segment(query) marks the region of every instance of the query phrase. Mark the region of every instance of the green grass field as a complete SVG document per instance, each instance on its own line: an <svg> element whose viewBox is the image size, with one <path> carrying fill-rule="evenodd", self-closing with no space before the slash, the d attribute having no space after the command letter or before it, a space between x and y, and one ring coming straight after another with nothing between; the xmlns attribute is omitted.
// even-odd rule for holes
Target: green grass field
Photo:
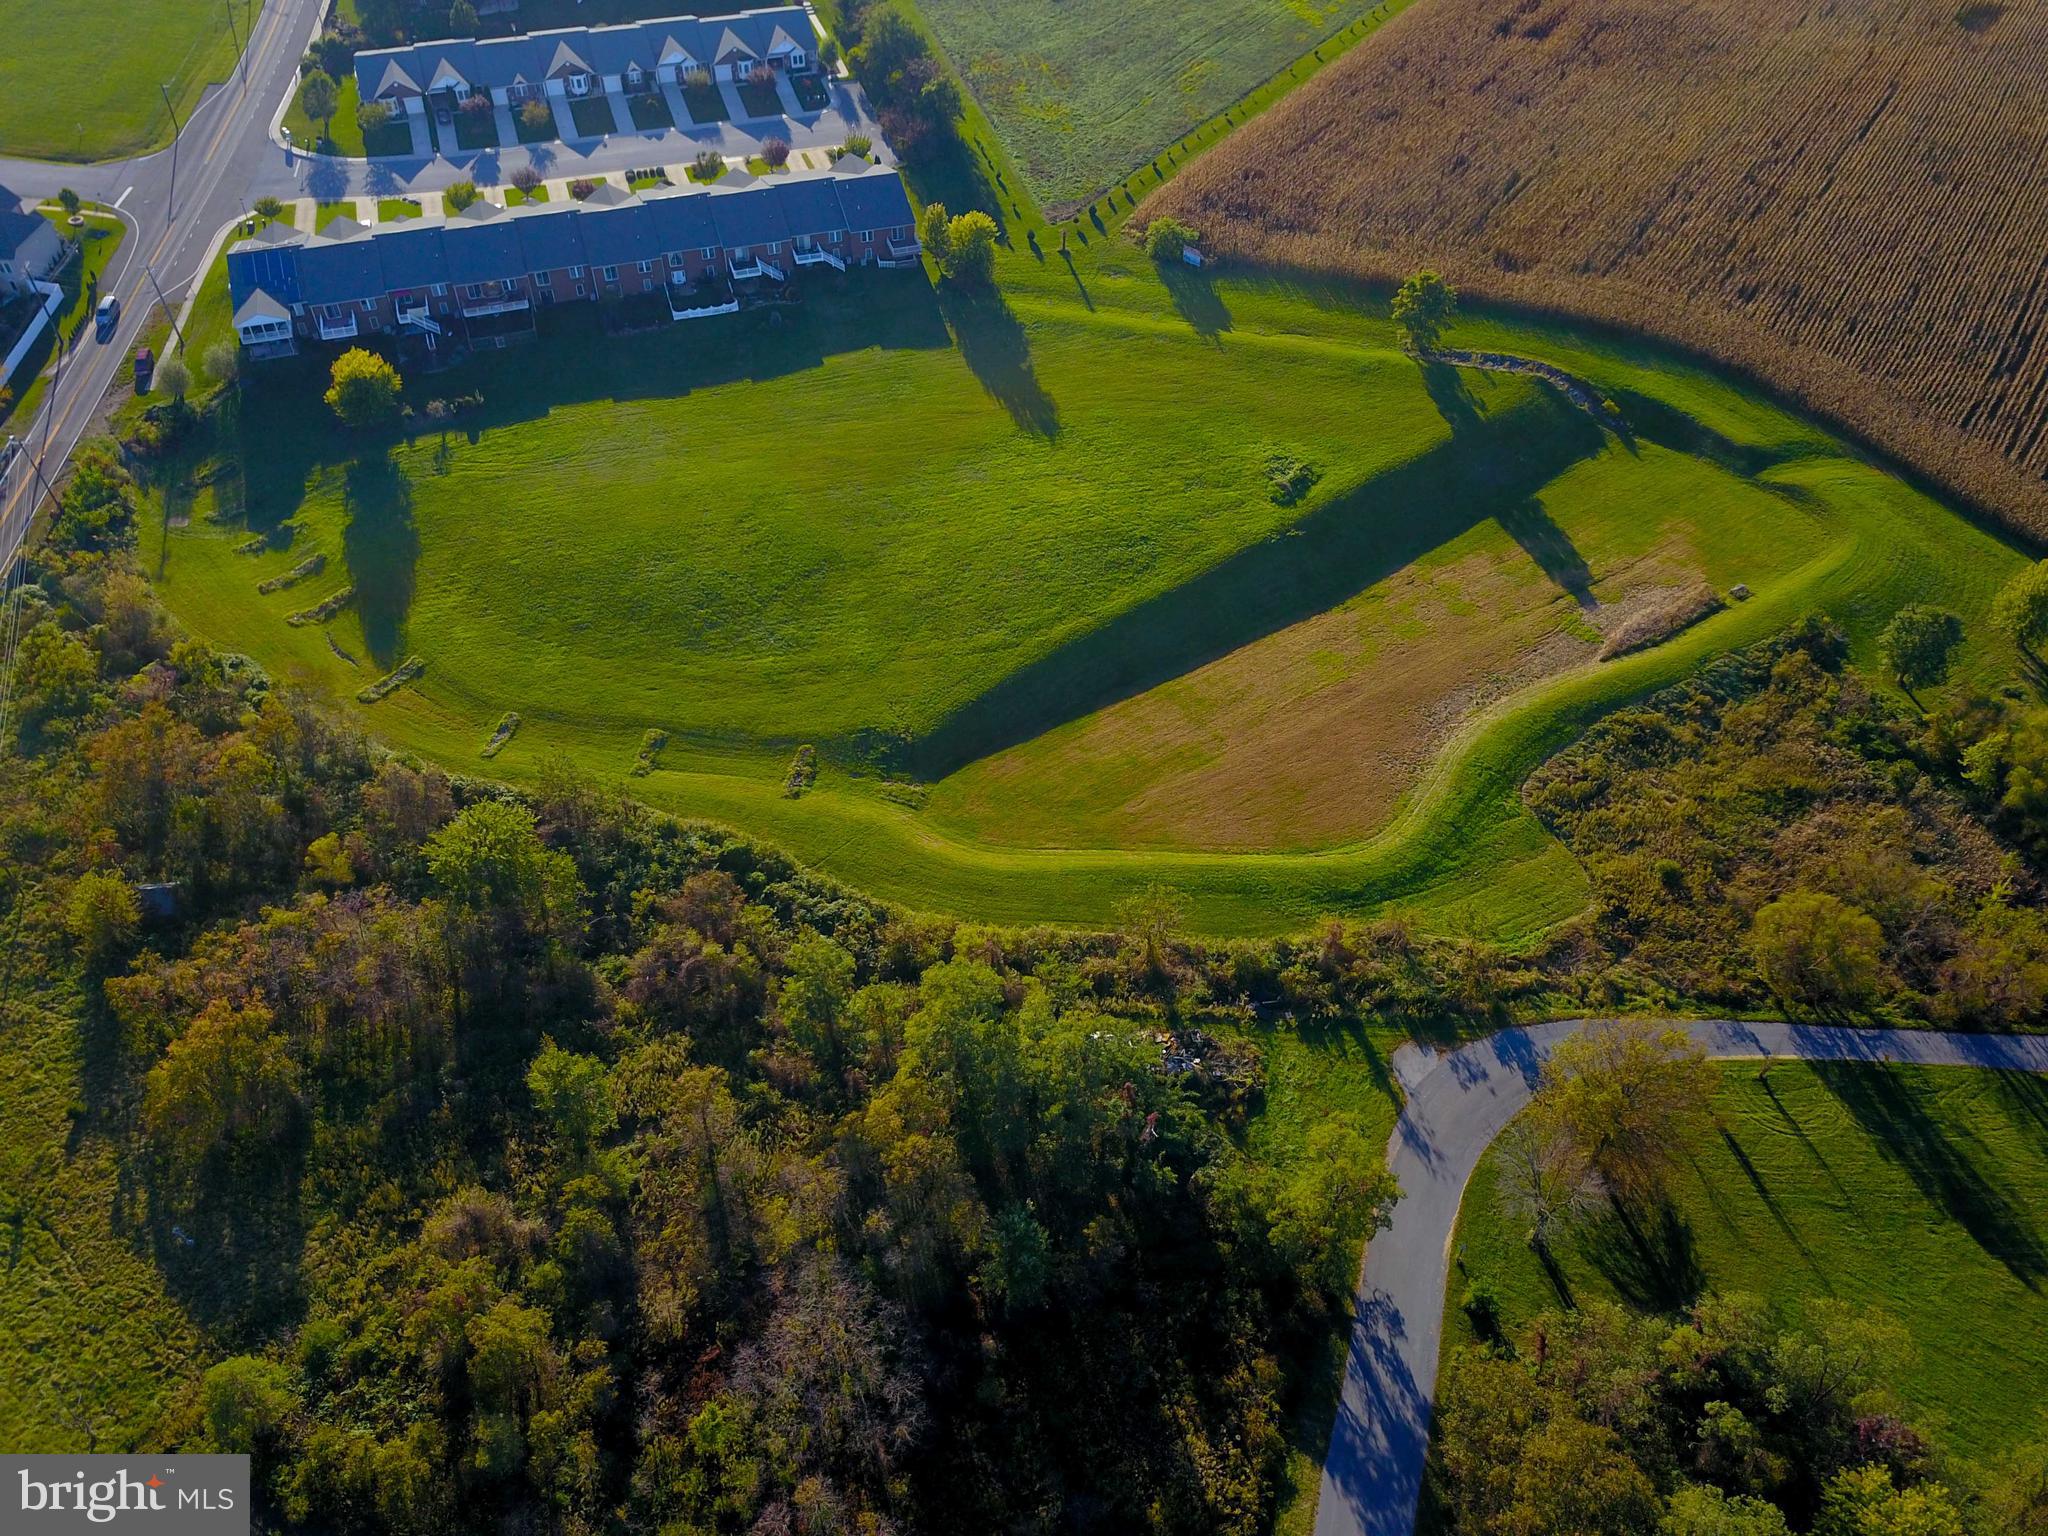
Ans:
<svg viewBox="0 0 2048 1536"><path fill-rule="evenodd" d="M1057 6L1021 4L1014 0L918 0L918 9L1015 156L1038 200L1055 207L1085 201L1173 142L1259 88L1299 59L1308 59L1377 8L1367 0L1231 0L1195 9L1163 0L1068 0Z"/></svg>
<svg viewBox="0 0 2048 1536"><path fill-rule="evenodd" d="M1001 305L935 298L916 274L854 274L842 299L809 282L804 309L592 344L588 312L556 312L569 334L418 385L414 399L482 389L480 416L382 452L341 437L317 404L322 363L267 370L244 404L247 485L197 491L189 525L152 535L146 555L172 608L197 631L339 701L413 653L425 677L364 712L380 738L468 771L505 709L525 723L489 771L527 780L555 753L621 776L650 726L672 733L660 770L632 783L652 804L739 825L880 896L993 920L1101 921L1146 882L1180 887L1205 930L1255 933L1301 927L1321 912L1406 906L1433 920L1513 937L1578 911L1586 891L1573 862L1518 806L1521 778L1601 713L1817 609L1841 622L1861 659L1899 603L1930 597L1962 613L1970 634L1959 677L1996 680L2012 669L1982 619L2020 555L1778 408L1665 356L1555 331L1467 320L1451 339L1552 358L1623 400L1637 433L1616 441L1526 379L1420 371L1357 295L1257 281L1162 280L1123 248L1096 243L1076 264L1006 255ZM1675 640L1617 663L1591 661L1599 626L1637 597L1692 577L1755 593ZM327 594L254 589L317 550L357 603L327 627L283 622ZM1321 477L1299 505L1273 504L1265 464L1275 452L1307 459ZM790 753L808 741L827 767L800 800L781 793ZM273 534L267 554L236 554L248 527Z"/></svg>
<svg viewBox="0 0 2048 1536"><path fill-rule="evenodd" d="M155 0L132 6L113 0L77 0L58 7L29 0L0 0L0 38L4 38L8 89L0 93L0 154L27 158L90 161L137 153L169 142L173 125L158 87L166 88L180 118L187 116L209 83L227 79L239 57L235 31L245 41L261 7L257 0L233 0L233 27L224 6Z"/></svg>
<svg viewBox="0 0 2048 1536"><path fill-rule="evenodd" d="M2040 1433L2040 1384L2048 1375L2048 1083L2032 1076L1946 1068L1774 1065L1761 1083L1756 1064L1725 1066L1716 1127L1692 1140L1673 1190L1678 1225L1638 1247L1607 1222L1561 1242L1555 1251L1564 1288L1578 1301L1596 1297L1659 1309L1696 1288L1748 1292L1790 1305L1818 1295L1881 1308L1911 1328L1919 1357L1894 1385L1919 1419L1951 1449L1971 1458L1989 1458ZM1457 1304L1467 1277L1482 1274L1496 1285L1510 1326L1561 1301L1558 1287L1522 1240L1523 1223L1498 1209L1492 1158L1482 1162L1466 1195L1458 1239L1465 1275L1453 1271L1445 1348L1469 1344L1473 1335Z"/></svg>

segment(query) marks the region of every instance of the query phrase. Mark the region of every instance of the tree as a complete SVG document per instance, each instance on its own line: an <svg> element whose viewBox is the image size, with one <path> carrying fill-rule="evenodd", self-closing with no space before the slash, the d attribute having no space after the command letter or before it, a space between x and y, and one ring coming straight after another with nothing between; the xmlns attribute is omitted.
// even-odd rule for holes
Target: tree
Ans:
<svg viewBox="0 0 2048 1536"><path fill-rule="evenodd" d="M1965 1536L1964 1522L1946 1487L1938 1483L1921 1483L1902 1489L1895 1487L1890 1469L1882 1464L1868 1464L1843 1470L1828 1482L1824 1491L1820 1515L1813 1528L1814 1536Z"/></svg>
<svg viewBox="0 0 2048 1536"><path fill-rule="evenodd" d="M1391 311L1393 321L1402 332L1404 349L1425 356L1436 348L1441 332L1456 310L1457 292L1437 271L1425 269L1410 275L1403 283L1393 299Z"/></svg>
<svg viewBox="0 0 2048 1536"><path fill-rule="evenodd" d="M339 92L334 80L324 72L316 70L305 75L301 81L298 94L299 107L308 120L321 123L323 137L330 137L332 119L339 106Z"/></svg>
<svg viewBox="0 0 2048 1536"><path fill-rule="evenodd" d="M222 341L210 345L202 360L205 373L217 382L224 384L234 384L239 376L239 349L233 342Z"/></svg>
<svg viewBox="0 0 2048 1536"><path fill-rule="evenodd" d="M1794 891L1770 903L1756 914L1750 934L1750 950L1767 985L1780 997L1824 1008L1852 1008L1868 1002L1880 976L1881 931L1875 919L1826 892Z"/></svg>
<svg viewBox="0 0 2048 1536"><path fill-rule="evenodd" d="M475 36L478 26L478 15L472 0L454 0L449 10L447 22L450 38L469 38Z"/></svg>
<svg viewBox="0 0 2048 1536"><path fill-rule="evenodd" d="M157 367L153 383L156 390L168 396L175 402L182 404L191 384L191 374L186 364L176 355L164 359Z"/></svg>
<svg viewBox="0 0 2048 1536"><path fill-rule="evenodd" d="M1152 219L1144 230L1143 243L1147 256L1156 262L1170 262L1179 261L1188 247L1198 238L1195 230L1177 220L1167 217Z"/></svg>
<svg viewBox="0 0 2048 1536"><path fill-rule="evenodd" d="M952 219L947 228L949 255L946 269L949 276L967 286L987 286L993 278L998 227L987 213L974 208Z"/></svg>
<svg viewBox="0 0 2048 1536"><path fill-rule="evenodd" d="M397 417L403 383L396 369L380 355L361 348L350 348L332 364L330 387L323 398L343 424L357 429L375 426Z"/></svg>
<svg viewBox="0 0 2048 1536"><path fill-rule="evenodd" d="M1656 1197L1682 1143L1684 1129L1706 1118L1719 1079L1702 1050L1689 1042L1683 1031L1631 1022L1580 1031L1559 1043L1543 1067L1542 1084L1529 1109L1540 1134L1555 1138L1567 1157L1603 1183L1615 1200L1639 1201Z"/></svg>
<svg viewBox="0 0 2048 1536"><path fill-rule="evenodd" d="M79 193L67 186L60 189L57 199L68 218L77 217L83 204Z"/></svg>
<svg viewBox="0 0 2048 1536"><path fill-rule="evenodd" d="M428 869L437 884L460 908L513 919L531 932L580 925L583 890L572 858L549 850L540 841L533 811L512 801L483 800L469 806L433 836L425 847Z"/></svg>
<svg viewBox="0 0 2048 1536"><path fill-rule="evenodd" d="M2012 578L1999 592L1992 605L1991 620L1995 629L2013 642L2024 655L2033 656L2044 639L2048 639L2048 559L2027 567Z"/></svg>
<svg viewBox="0 0 2048 1536"><path fill-rule="evenodd" d="M520 109L520 122L530 134L543 134L550 130L553 124L553 113L549 104L543 99L536 97L525 102Z"/></svg>
<svg viewBox="0 0 2048 1536"><path fill-rule="evenodd" d="M393 119L394 109L389 103L373 101L359 104L356 112L358 125L366 137L373 136L385 128Z"/></svg>
<svg viewBox="0 0 2048 1536"><path fill-rule="evenodd" d="M201 1383L201 1408L213 1447L220 1453L246 1455L274 1439L297 1404L283 1367L259 1357L237 1356L223 1360L208 1370Z"/></svg>
<svg viewBox="0 0 2048 1536"><path fill-rule="evenodd" d="M448 186L445 194L449 212L460 212L476 203L481 195L473 180L466 179Z"/></svg>
<svg viewBox="0 0 2048 1536"><path fill-rule="evenodd" d="M140 923L140 907L131 883L114 871L94 870L81 875L74 884L65 908L66 925L88 963L97 966L107 964L131 943Z"/></svg>
<svg viewBox="0 0 2048 1536"><path fill-rule="evenodd" d="M1526 1242L1533 1248L1543 1251L1557 1232L1588 1211L1599 1191L1573 1147L1560 1133L1559 1127L1537 1116L1522 1115L1512 1121L1495 1146L1499 1172L1495 1184L1496 1198L1504 1208L1528 1223Z"/></svg>
<svg viewBox="0 0 2048 1536"><path fill-rule="evenodd" d="M772 169L779 170L786 166L792 147L787 140L778 136L771 136L762 145L762 158Z"/></svg>
<svg viewBox="0 0 2048 1536"><path fill-rule="evenodd" d="M1879 652L1900 686L1910 694L1923 687L1937 686L1947 679L1954 651L1963 635L1961 620L1954 613L1915 604L1900 609L1879 637Z"/></svg>
<svg viewBox="0 0 2048 1536"><path fill-rule="evenodd" d="M215 997L172 1044L144 1081L142 1123L153 1145L179 1175L188 1180L211 1153L241 1145L266 1143L280 1135L298 1110L302 1077L285 1038L273 1030L270 1010L257 1005L238 1009L224 999Z"/></svg>
<svg viewBox="0 0 2048 1536"><path fill-rule="evenodd" d="M525 196L530 198L535 191L543 185L544 178L538 169L530 163L522 166L512 174L512 184ZM529 106L536 104L529 102Z"/></svg>
<svg viewBox="0 0 2048 1536"><path fill-rule="evenodd" d="M2048 1536L2048 1441L2036 1441L2015 1449L1996 1467L1984 1500L1995 1521L1992 1528L2012 1536Z"/></svg>
<svg viewBox="0 0 2048 1536"><path fill-rule="evenodd" d="M537 1109L550 1124L579 1154L616 1123L617 1114L611 1094L606 1065L595 1057L564 1051L548 1039L528 1070L526 1082Z"/></svg>
<svg viewBox="0 0 2048 1536"><path fill-rule="evenodd" d="M258 198L252 205L252 211L262 218L273 221L283 216L285 210L282 201L273 195L265 195Z"/></svg>
<svg viewBox="0 0 2048 1536"><path fill-rule="evenodd" d="M950 256L949 215L944 203L931 202L924 205L918 214L917 229L920 243L926 255L931 258L936 268L943 274L947 269Z"/></svg>
<svg viewBox="0 0 2048 1536"><path fill-rule="evenodd" d="M1789 1536L1789 1527L1781 1509L1762 1499L1743 1495L1730 1496L1712 1485L1684 1484L1670 1496L1665 1516L1659 1526L1660 1536Z"/></svg>

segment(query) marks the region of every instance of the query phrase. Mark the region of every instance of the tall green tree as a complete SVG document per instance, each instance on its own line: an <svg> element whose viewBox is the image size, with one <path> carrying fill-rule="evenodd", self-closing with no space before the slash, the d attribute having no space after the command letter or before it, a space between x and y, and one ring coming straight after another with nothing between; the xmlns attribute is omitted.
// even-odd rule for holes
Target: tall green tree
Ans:
<svg viewBox="0 0 2048 1536"><path fill-rule="evenodd" d="M297 97L300 108L308 119L322 124L322 137L331 137L331 123L339 105L339 91L334 80L323 72L316 70L305 74L301 80Z"/></svg>
<svg viewBox="0 0 2048 1536"><path fill-rule="evenodd" d="M2034 656L2042 642L2048 639L2048 559L2027 567L2008 582L1994 599L1991 615L1993 626L2028 656Z"/></svg>
<svg viewBox="0 0 2048 1536"><path fill-rule="evenodd" d="M380 355L362 348L352 348L342 353L332 364L330 386L323 398L343 424L353 428L367 428L395 420L401 403L402 381L395 367Z"/></svg>
<svg viewBox="0 0 2048 1536"><path fill-rule="evenodd" d="M1963 637L1962 621L1951 612L1916 604L1899 609L1878 639L1880 653L1897 682L1910 693L1945 682L1949 673L1954 652Z"/></svg>
<svg viewBox="0 0 2048 1536"><path fill-rule="evenodd" d="M1395 294L1391 308L1392 319L1401 332L1404 349L1419 355L1426 355L1436 349L1442 331L1456 311L1457 292L1437 271L1426 269L1410 275Z"/></svg>

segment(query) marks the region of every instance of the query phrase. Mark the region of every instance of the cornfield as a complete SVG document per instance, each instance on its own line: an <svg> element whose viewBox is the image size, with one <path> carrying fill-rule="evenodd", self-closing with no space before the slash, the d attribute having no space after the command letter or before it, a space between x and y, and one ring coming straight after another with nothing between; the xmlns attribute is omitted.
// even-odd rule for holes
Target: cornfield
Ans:
<svg viewBox="0 0 2048 1536"><path fill-rule="evenodd" d="M1206 246L1255 263L1388 279L1434 264L1472 295L1649 331L1751 372L2040 540L2048 532L2048 0L1793 0L1424 0L1159 191L1139 217L1170 212L1198 228Z"/></svg>

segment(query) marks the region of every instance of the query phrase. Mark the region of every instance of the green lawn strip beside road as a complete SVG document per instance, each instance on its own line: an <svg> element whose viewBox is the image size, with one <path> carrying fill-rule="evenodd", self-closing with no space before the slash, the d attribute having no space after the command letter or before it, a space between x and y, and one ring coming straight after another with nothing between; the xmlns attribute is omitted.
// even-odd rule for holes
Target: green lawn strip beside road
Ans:
<svg viewBox="0 0 2048 1536"><path fill-rule="evenodd" d="M98 296L97 279L105 272L126 236L128 226L111 212L93 212L94 205L85 205L81 229L72 232L62 212L45 213L65 236L79 235L81 253L69 262L57 279L65 300L11 377L0 380L13 393L12 405L0 406L0 425L32 421L51 380L51 370L58 346L78 333L81 344L89 344L90 317Z"/></svg>
<svg viewBox="0 0 2048 1536"><path fill-rule="evenodd" d="M318 125L306 116L295 91L281 125L290 131L295 143L321 153L362 158L367 152L364 134L357 117L359 104L358 85L352 72L337 81L337 109L331 121ZM410 148L410 137L402 121L396 124L400 141L398 153Z"/></svg>
<svg viewBox="0 0 2048 1536"><path fill-rule="evenodd" d="M209 83L228 80L260 9L257 0L233 0L232 15L223 4L171 3L124 4L117 0L70 0L59 6L36 0L0 0L0 55L5 61L6 90L0 92L0 156L87 162L140 153L170 142L173 124L159 87L165 87L180 119L189 116Z"/></svg>
<svg viewBox="0 0 2048 1536"><path fill-rule="evenodd" d="M1559 1274L1576 1302L1597 1298L1654 1308L1692 1287L1749 1292L1789 1306L1822 1296L1882 1309L1911 1329L1919 1354L1895 1385L1918 1419L1949 1450L1984 1461L2042 1432L2040 1383L2048 1379L2048 1083L2035 1076L1970 1069L1776 1064L1761 1081L1758 1063L1727 1064L1715 1108L1719 1124L1690 1139L1672 1189L1678 1224L1640 1251L1610 1221L1594 1224L1554 1245ZM1497 1291L1510 1330L1535 1313L1561 1304L1557 1288L1523 1238L1527 1222L1502 1210L1495 1194L1498 1164L1491 1153L1480 1165L1465 1196L1449 1293L1445 1349L1465 1347L1474 1336L1458 1304L1470 1277L1483 1276Z"/></svg>
<svg viewBox="0 0 2048 1536"><path fill-rule="evenodd" d="M606 777L628 770L649 727L671 732L660 769L631 783L651 804L738 824L874 894L914 906L1003 920L1102 923L1132 890L1162 880L1188 893L1198 927L1240 934L1298 928L1325 911L1418 908L1431 922L1525 935L1581 908L1586 889L1573 863L1518 805L1525 774L1609 709L1816 611L1838 620L1868 663L1877 630L1900 603L1934 599L1964 616L1963 680L1996 680L2011 668L1983 621L1991 594L2022 556L1756 395L1651 350L1506 322L1467 321L1451 339L1555 358L1623 397L1648 426L1637 447L1561 452L1543 433L1588 430L1535 384L1467 374L1479 436L1569 534L1592 501L1620 497L1652 523L1726 488L1716 579L1746 579L1755 594L1656 649L1515 690L1459 728L1387 822L1370 836L1322 849L1237 853L1018 845L958 833L911 791L848 769L867 732L909 732L912 752L952 731L972 751L1058 725L1066 675L1087 705L1091 631L1120 622L1166 664L1274 595L1249 585L1215 609L1174 603L1236 567L1267 572L1264 540L1305 536L1333 506L1394 522L1443 509L1375 501L1375 485L1446 441L1446 418L1376 310L1339 291L1253 281L1171 289L1121 248L1065 264L1005 257L1006 311L997 317L944 301L967 346L950 346L916 278L856 273L841 305L820 284L781 326L754 316L596 346L571 338L415 384L416 398L482 388L486 407L459 431L421 436L386 460L338 437L318 403L320 362L264 372L246 514L260 530L292 524L290 545L258 559L233 553L248 533L198 517L145 555L174 611L200 632L342 702L407 654L426 657L427 674L364 713L379 737L467 771L505 709L524 723L489 771L526 782L557 752ZM284 624L310 594L255 595L255 583L318 552L356 581L360 606L323 628ZM1258 492L1269 444L1298 448L1326 473L1314 497L1283 512ZM827 770L800 800L782 794L789 757L801 741L819 745ZM738 421L779 421L772 474ZM1007 687L1022 713L955 728ZM1340 514L1315 535L1370 554ZM664 462L689 463L687 477L649 475Z"/></svg>

